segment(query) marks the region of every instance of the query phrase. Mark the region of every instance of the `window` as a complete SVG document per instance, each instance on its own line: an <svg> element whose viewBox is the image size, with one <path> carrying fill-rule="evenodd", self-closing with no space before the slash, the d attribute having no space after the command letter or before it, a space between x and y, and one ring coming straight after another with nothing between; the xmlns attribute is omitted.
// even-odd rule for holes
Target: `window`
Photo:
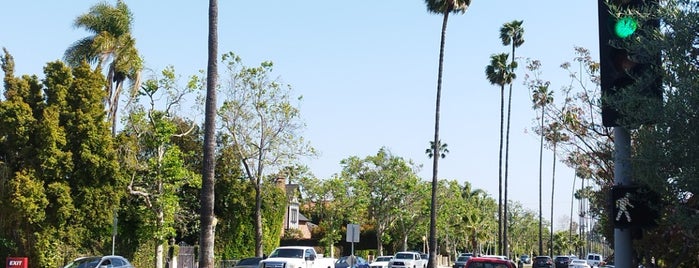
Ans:
<svg viewBox="0 0 699 268"><path fill-rule="evenodd" d="M298 209L296 208L291 208L290 211L290 222L293 226L294 225L298 224Z"/></svg>

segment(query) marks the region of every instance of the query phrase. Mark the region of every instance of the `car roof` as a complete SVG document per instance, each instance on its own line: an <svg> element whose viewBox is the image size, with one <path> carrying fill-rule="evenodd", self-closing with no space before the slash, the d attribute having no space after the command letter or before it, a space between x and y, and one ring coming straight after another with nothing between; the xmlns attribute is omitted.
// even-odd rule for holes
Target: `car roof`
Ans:
<svg viewBox="0 0 699 268"><path fill-rule="evenodd" d="M487 263L506 264L512 264L512 261L508 260L495 258L481 257L476 257L468 260L467 265L471 263Z"/></svg>

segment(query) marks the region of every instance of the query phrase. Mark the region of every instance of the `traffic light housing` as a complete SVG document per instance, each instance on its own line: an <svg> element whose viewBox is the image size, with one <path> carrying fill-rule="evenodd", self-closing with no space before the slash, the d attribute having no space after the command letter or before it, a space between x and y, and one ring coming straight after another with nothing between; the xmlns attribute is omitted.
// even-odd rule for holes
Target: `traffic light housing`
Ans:
<svg viewBox="0 0 699 268"><path fill-rule="evenodd" d="M616 185L612 187L609 203L611 207L610 212L610 220L613 221L615 228L650 228L656 226L659 215L659 207L662 206L660 196L648 187L620 185Z"/></svg>
<svg viewBox="0 0 699 268"><path fill-rule="evenodd" d="M659 29L659 21L648 16L650 11L658 8L658 0L598 0L600 63L600 79L602 95L602 113L603 125L609 127L620 126L620 120L625 120L626 125L633 125L651 123L655 121L648 113L638 113L638 110L647 104L662 106L662 89L660 76L658 72L660 65L660 50L647 49L652 45L647 44L652 38L652 31ZM629 98L622 98L622 92L634 97L633 103L629 104Z"/></svg>

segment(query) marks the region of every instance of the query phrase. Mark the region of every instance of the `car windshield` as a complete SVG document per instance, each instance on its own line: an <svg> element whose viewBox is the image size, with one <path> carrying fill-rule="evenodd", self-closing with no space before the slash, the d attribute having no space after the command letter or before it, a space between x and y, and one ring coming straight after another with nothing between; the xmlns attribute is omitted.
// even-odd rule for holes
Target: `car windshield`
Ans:
<svg viewBox="0 0 699 268"><path fill-rule="evenodd" d="M460 256L462 257L458 257L457 262L465 262L469 260L471 258L467 256Z"/></svg>
<svg viewBox="0 0 699 268"><path fill-rule="evenodd" d="M101 259L101 257L88 257L84 258L81 258L77 259L70 263L64 266L64 268L94 268L98 264Z"/></svg>
<svg viewBox="0 0 699 268"><path fill-rule="evenodd" d="M379 257L374 261L379 262L386 262L391 260L393 258L391 257Z"/></svg>
<svg viewBox="0 0 699 268"><path fill-rule="evenodd" d="M271 253L269 257L272 258L277 257L298 258L303 258L303 249L285 248L280 248L276 249Z"/></svg>
<svg viewBox="0 0 699 268"><path fill-rule="evenodd" d="M414 258L413 256L415 255L408 253L399 253L397 254L396 254L394 258L397 259L412 259Z"/></svg>
<svg viewBox="0 0 699 268"><path fill-rule="evenodd" d="M246 258L241 260L236 264L239 265L255 265L259 264L259 263L261 259L259 258Z"/></svg>

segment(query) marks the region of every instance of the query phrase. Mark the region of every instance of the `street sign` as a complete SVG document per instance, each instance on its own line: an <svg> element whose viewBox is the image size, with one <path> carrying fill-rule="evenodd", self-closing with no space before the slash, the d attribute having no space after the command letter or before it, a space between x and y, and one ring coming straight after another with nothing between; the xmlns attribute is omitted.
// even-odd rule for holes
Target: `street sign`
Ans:
<svg viewBox="0 0 699 268"><path fill-rule="evenodd" d="M348 224L346 230L347 228L346 241L349 242L354 243L358 243L359 241L360 233L360 229L359 225L355 224Z"/></svg>

